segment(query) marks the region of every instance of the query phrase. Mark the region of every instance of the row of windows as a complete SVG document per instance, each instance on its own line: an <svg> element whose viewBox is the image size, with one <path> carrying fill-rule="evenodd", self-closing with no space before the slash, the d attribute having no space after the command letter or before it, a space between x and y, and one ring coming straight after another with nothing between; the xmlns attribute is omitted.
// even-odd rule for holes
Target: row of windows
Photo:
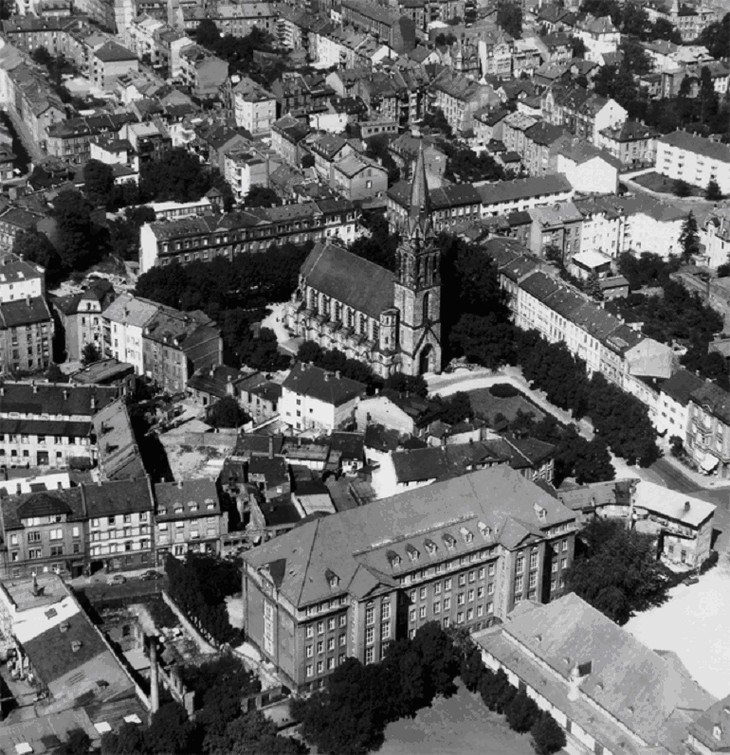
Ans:
<svg viewBox="0 0 730 755"><path fill-rule="evenodd" d="M305 646L305 653L307 658L312 658L316 650L316 655L322 655L325 651L325 645L324 641L319 641L315 644L317 645L309 644ZM345 647L347 643L346 634L341 634L338 641L334 636L328 638L326 646L327 652L333 652L338 644L341 647Z"/></svg>
<svg viewBox="0 0 730 755"><path fill-rule="evenodd" d="M342 614L338 617L332 616L326 621L327 631L333 631L337 626L344 627L347 623L347 614ZM322 620L316 623L316 631L319 636L325 632L325 621ZM314 635L315 627L313 623L306 626L306 637L311 639Z"/></svg>

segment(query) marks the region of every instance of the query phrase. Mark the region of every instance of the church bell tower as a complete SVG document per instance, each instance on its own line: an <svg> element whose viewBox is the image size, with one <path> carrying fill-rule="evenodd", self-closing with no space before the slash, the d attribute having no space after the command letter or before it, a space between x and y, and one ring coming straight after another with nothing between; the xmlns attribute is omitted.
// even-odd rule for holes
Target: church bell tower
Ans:
<svg viewBox="0 0 730 755"><path fill-rule="evenodd" d="M396 279L394 293L394 306L399 310L399 342L401 371L410 375L418 375L427 372L441 372L441 298L440 253L434 244L435 237L430 218L430 208L423 147L421 142L412 181L406 217L400 230L401 238L396 255Z"/></svg>

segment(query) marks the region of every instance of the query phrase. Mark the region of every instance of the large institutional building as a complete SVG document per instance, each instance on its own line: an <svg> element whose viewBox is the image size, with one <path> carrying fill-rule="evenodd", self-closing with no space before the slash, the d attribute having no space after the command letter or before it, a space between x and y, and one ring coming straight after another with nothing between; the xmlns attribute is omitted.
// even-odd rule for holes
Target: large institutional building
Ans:
<svg viewBox="0 0 730 755"><path fill-rule="evenodd" d="M243 554L243 610L246 634L294 689L306 691L322 685L329 674L349 656L368 664L381 660L389 642L413 635L420 626L430 621L477 631L505 618L522 599L543 603L564 593L566 571L573 558L577 515L548 493L507 466L501 466L475 472L351 510L310 521Z"/></svg>
<svg viewBox="0 0 730 755"><path fill-rule="evenodd" d="M408 211L400 226L401 242L397 252L397 270L395 274L330 242L319 243L312 251L301 269L299 286L289 306L286 320L288 328L296 335L330 349L335 348L371 367L376 374L386 377L396 372L412 375L441 371L441 303L440 254L435 245L422 146L411 186Z"/></svg>

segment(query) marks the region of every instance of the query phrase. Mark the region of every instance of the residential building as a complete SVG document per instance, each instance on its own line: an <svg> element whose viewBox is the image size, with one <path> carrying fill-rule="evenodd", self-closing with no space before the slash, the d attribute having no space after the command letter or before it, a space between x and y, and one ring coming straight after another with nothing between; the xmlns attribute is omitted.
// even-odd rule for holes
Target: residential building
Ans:
<svg viewBox="0 0 730 755"><path fill-rule="evenodd" d="M636 169L655 165L656 147L658 132L640 122L628 120L619 126L606 128L599 132L597 146L606 150L614 157L618 159L624 168Z"/></svg>
<svg viewBox="0 0 730 755"><path fill-rule="evenodd" d="M118 114L104 114L85 117L75 117L55 123L48 129L47 144L47 154L72 164L83 164L91 158L90 144L103 136L115 137L126 123L136 120L135 116L129 112Z"/></svg>
<svg viewBox="0 0 730 755"><path fill-rule="evenodd" d="M221 255L231 260L233 255L266 251L271 244L315 242L327 239L339 239L349 245L357 236L357 212L353 203L343 199L322 199L278 207L264 208L251 208L221 216L208 215L165 222L155 222L143 225L140 232L140 272L145 272L156 265L165 265L175 261L182 264L195 260L209 260Z"/></svg>
<svg viewBox="0 0 730 755"><path fill-rule="evenodd" d="M97 447L99 480L104 481L135 479L145 477L145 470L132 426L128 410L124 398L118 398L99 410L92 418L93 436Z"/></svg>
<svg viewBox="0 0 730 755"><path fill-rule="evenodd" d="M366 385L327 371L313 365L299 362L294 366L282 384L280 407L280 417L297 431L306 430L327 431L331 432L344 427L354 420L354 411L359 398L365 394Z"/></svg>
<svg viewBox="0 0 730 755"><path fill-rule="evenodd" d="M51 302L56 313L62 332L67 358L72 361L80 361L84 347L92 343L98 350L100 354L104 354L104 318L102 314L116 297L112 284L107 279L98 279L80 293L51 298Z"/></svg>
<svg viewBox="0 0 730 755"><path fill-rule="evenodd" d="M139 479L114 481L80 486L85 503L88 520L90 566L92 571L101 566L107 571L127 570L143 568L154 564L154 506L152 484L146 476Z"/></svg>
<svg viewBox="0 0 730 755"><path fill-rule="evenodd" d="M589 14L575 29L576 36L582 40L586 48L586 58L591 61L597 61L602 62L602 56L608 53L615 53L618 49L621 36L619 31L613 23L610 16L594 17Z"/></svg>
<svg viewBox="0 0 730 755"><path fill-rule="evenodd" d="M269 187L269 161L267 156L262 156L257 150L237 150L223 155L224 166L223 171L224 177L230 186L236 202L244 204L246 197L254 186Z"/></svg>
<svg viewBox="0 0 730 755"><path fill-rule="evenodd" d="M0 571L3 579L16 579L49 572L67 572L74 576L80 576L84 568L86 544L85 531L85 511L80 488L67 488L45 492L34 492L4 497L0 517L0 523L2 527L0 547Z"/></svg>
<svg viewBox="0 0 730 755"><path fill-rule="evenodd" d="M415 46L415 25L412 19L396 10L389 7L376 5L365 0L343 0L341 10L343 22L370 33L390 46L396 53L401 54L408 52Z"/></svg>
<svg viewBox="0 0 730 755"><path fill-rule="evenodd" d="M655 168L658 173L672 179L685 181L690 185L705 188L711 180L716 182L723 194L730 194L730 149L727 145L681 131L676 131L657 139L657 144Z"/></svg>
<svg viewBox="0 0 730 755"><path fill-rule="evenodd" d="M295 529L243 554L243 615L247 636L293 688L304 692L324 685L327 676L349 656L366 664L380 661L389 643L414 635L418 628L430 620L472 631L504 619L521 600L544 602L560 594L573 555L575 515L548 493L506 466L476 472L302 524Z"/></svg>
<svg viewBox="0 0 730 755"><path fill-rule="evenodd" d="M710 753L722 753L730 750L730 700L726 697L713 704L705 712L690 723L686 742L688 751L692 755L710 755Z"/></svg>
<svg viewBox="0 0 730 755"><path fill-rule="evenodd" d="M238 382L237 387L239 394L239 402L242 407L251 418L256 426L279 415L282 391L281 384L266 379L266 376L260 373L256 373Z"/></svg>
<svg viewBox="0 0 730 755"><path fill-rule="evenodd" d="M221 399L227 397L239 398L239 383L244 377L242 373L235 369L221 364L210 368L203 368L196 371L188 380L187 389L192 399L202 407L209 407Z"/></svg>
<svg viewBox="0 0 730 755"><path fill-rule="evenodd" d="M726 262L730 257L730 209L720 206L712 209L707 216L703 226L700 230L700 238L704 248L703 260L705 264L715 269Z"/></svg>
<svg viewBox="0 0 730 755"><path fill-rule="evenodd" d="M228 78L228 63L222 60L197 44L192 44L180 50L180 81L188 87L196 97L203 99L215 98L219 95Z"/></svg>
<svg viewBox="0 0 730 755"><path fill-rule="evenodd" d="M371 201L379 199L385 204L385 196L388 185L388 171L378 163L366 157L354 153L335 162L332 167L331 178L331 185L334 191L351 201Z"/></svg>
<svg viewBox="0 0 730 755"><path fill-rule="evenodd" d="M457 137L469 134L473 128L474 122L474 113L486 107L498 104L499 99L491 86L480 84L463 74L453 72L445 67L442 72L436 77L430 89L433 96L433 106L442 110L451 129Z"/></svg>
<svg viewBox="0 0 730 755"><path fill-rule="evenodd" d="M705 381L703 385L693 390L689 395L688 426L685 447L688 453L700 469L707 474L714 473L723 480L730 475L730 395L712 382Z"/></svg>
<svg viewBox="0 0 730 755"><path fill-rule="evenodd" d="M674 755L685 755L685 740L692 721L713 704L714 698L698 685L674 655L650 650L626 630L620 627L573 593L546 605L527 604L501 624L476 634L473 639L481 649L483 662L491 671L504 670L511 684L523 690L564 729L570 750L576 752L639 753L649 748ZM636 694L637 669L641 669L641 695Z"/></svg>
<svg viewBox="0 0 730 755"><path fill-rule="evenodd" d="M53 318L44 296L28 297L0 303L0 367L3 373L13 375L19 372L35 373L47 369L52 360L52 343L54 331Z"/></svg>
<svg viewBox="0 0 730 755"><path fill-rule="evenodd" d="M163 565L168 554L178 557L183 557L189 553L215 555L220 553L221 535L228 533L228 514L221 511L220 503L215 481L206 479L193 479L175 482L162 482L154 485L154 494L157 505L155 519L155 536L157 560L158 564Z"/></svg>
<svg viewBox="0 0 730 755"><path fill-rule="evenodd" d="M210 318L201 311L183 312L167 307L159 306L154 315L145 323L142 334L143 364L145 377L161 389L171 394L184 393L188 381L196 370L214 367L222 363L222 341L220 330Z"/></svg>
<svg viewBox="0 0 730 755"><path fill-rule="evenodd" d="M589 90L578 87L568 87L556 85L543 92L540 102L543 117L550 123L562 126L571 133L598 145L600 132L606 129L619 127L628 118L627 111L614 100L602 97Z"/></svg>
<svg viewBox="0 0 730 755"><path fill-rule="evenodd" d="M94 51L91 60L90 78L95 85L104 92L112 92L119 78L131 72L137 72L139 68L139 62L135 54L113 40L110 40Z"/></svg>
<svg viewBox="0 0 730 755"><path fill-rule="evenodd" d="M618 189L620 164L619 160L606 151L598 148L586 140L570 136L560 136L549 146L550 154L548 161L549 171L565 175L575 191L585 194L616 194Z"/></svg>
<svg viewBox="0 0 730 755"><path fill-rule="evenodd" d="M234 115L236 125L245 129L253 136L269 135L276 118L276 99L274 95L248 77L243 77L232 90Z"/></svg>
<svg viewBox="0 0 730 755"><path fill-rule="evenodd" d="M654 417L654 423L658 434L668 440L675 436L680 438L684 444L689 428L689 403L692 392L702 387L704 380L694 373L682 368L675 372L672 376L660 384L656 413Z"/></svg>
<svg viewBox="0 0 730 755"><path fill-rule="evenodd" d="M102 313L103 349L104 355L133 365L137 375L144 375L144 364L143 335L144 328L157 312L160 305L154 302L122 292Z"/></svg>
<svg viewBox="0 0 730 755"><path fill-rule="evenodd" d="M275 31L276 14L274 9L275 5L271 3L254 1L217 3L213 14L213 18L222 35L229 34L236 37L245 37L255 28L271 33Z"/></svg>
<svg viewBox="0 0 730 755"><path fill-rule="evenodd" d="M27 261L12 253L0 254L0 302L6 302L21 299L40 297L45 295L45 270L37 264Z"/></svg>
<svg viewBox="0 0 730 755"><path fill-rule="evenodd" d="M117 397L117 388L65 384L4 382L0 388L0 458L9 466L66 467L88 469L96 461L96 444L92 442L93 416Z"/></svg>

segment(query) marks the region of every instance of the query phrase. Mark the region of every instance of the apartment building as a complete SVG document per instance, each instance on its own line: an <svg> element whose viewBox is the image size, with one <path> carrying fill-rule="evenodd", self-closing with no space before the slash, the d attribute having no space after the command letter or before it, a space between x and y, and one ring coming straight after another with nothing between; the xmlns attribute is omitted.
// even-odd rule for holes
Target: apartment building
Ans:
<svg viewBox="0 0 730 755"><path fill-rule="evenodd" d="M197 44L193 44L181 49L180 54L180 79L183 84L189 87L196 96L203 99L217 97L228 78L228 63L222 60Z"/></svg>
<svg viewBox="0 0 730 755"><path fill-rule="evenodd" d="M102 313L116 297L112 284L107 279L100 279L80 293L54 298L51 301L61 327L68 360L77 361L81 359L84 347L89 344L96 346L100 354L104 354L103 335L104 327Z"/></svg>
<svg viewBox="0 0 730 755"><path fill-rule="evenodd" d="M92 416L115 399L118 392L115 388L64 384L4 382L0 387L0 458L5 464L18 466L69 467L89 468L96 460L96 445L92 441Z"/></svg>
<svg viewBox="0 0 730 755"><path fill-rule="evenodd" d="M224 162L223 175L230 186L237 203L244 203L246 197L254 186L269 187L269 162L268 157L260 154L254 150L236 150L225 154L223 158Z"/></svg>
<svg viewBox="0 0 730 755"><path fill-rule="evenodd" d="M599 131L598 142L597 146L606 150L614 157L618 159L623 167L636 169L655 165L656 147L658 132L640 122L628 120L621 125Z"/></svg>
<svg viewBox="0 0 730 755"><path fill-rule="evenodd" d="M110 40L93 51L90 62L90 79L96 86L104 92L111 92L120 78L130 73L136 73L139 69L139 62L135 54L113 40Z"/></svg>
<svg viewBox="0 0 730 755"><path fill-rule="evenodd" d="M474 113L486 107L498 104L499 100L492 87L488 85L480 84L463 74L453 72L446 67L435 79L430 88L433 98L433 106L441 109L454 134L458 137L465 135L473 129L474 121Z"/></svg>
<svg viewBox="0 0 730 755"><path fill-rule="evenodd" d="M203 216L170 222L156 222L143 225L140 232L140 264L142 273L157 265L165 265L175 261L182 264L195 260L209 260L221 255L229 259L235 254L266 251L271 244L315 242L336 237L348 245L357 237L358 210L350 201L342 199L326 199L270 208L253 208L221 216Z"/></svg>
<svg viewBox="0 0 730 755"><path fill-rule="evenodd" d="M216 554L220 552L221 536L228 532L228 514L221 511L220 503L215 481L205 479L155 483L154 494L157 504L155 520L155 531L157 562L163 566L168 554L178 557L184 556L188 553Z"/></svg>
<svg viewBox="0 0 730 755"><path fill-rule="evenodd" d="M85 510L80 488L68 488L45 492L33 492L4 498L0 513L0 575L4 579L15 579L48 572L68 572L73 576L80 576L86 560Z"/></svg>
<svg viewBox="0 0 730 755"><path fill-rule="evenodd" d="M672 179L685 181L691 185L706 188L711 180L716 182L723 194L730 194L730 146L682 131L676 131L657 139L655 168L658 173Z"/></svg>
<svg viewBox="0 0 730 755"><path fill-rule="evenodd" d="M103 355L134 365L136 375L144 375L143 331L146 325L158 311L159 304L122 292L102 313L103 340Z"/></svg>
<svg viewBox="0 0 730 755"><path fill-rule="evenodd" d="M0 302L7 302L45 296L45 272L43 268L36 264L25 260L12 253L0 254Z"/></svg>
<svg viewBox="0 0 730 755"><path fill-rule="evenodd" d="M685 446L687 451L700 469L709 474L714 472L718 477L724 479L730 476L730 395L711 382L704 382L701 386L692 391L689 396L687 433Z"/></svg>
<svg viewBox="0 0 730 755"><path fill-rule="evenodd" d="M117 114L104 114L85 117L80 116L61 121L49 127L47 141L47 151L49 155L55 157L72 164L80 164L89 160L91 156L91 142L96 140L100 137L116 135L125 123L136 120L135 116L131 113L121 113Z"/></svg>
<svg viewBox="0 0 730 755"><path fill-rule="evenodd" d="M473 631L500 621L523 599L543 603L561 595L574 549L575 515L559 501L509 467L493 467L307 523L243 554L243 611L246 634L293 688L304 692L324 685L327 676L349 656L368 663L380 661L389 643L412 635L428 620Z"/></svg>
<svg viewBox="0 0 730 755"><path fill-rule="evenodd" d="M234 114L236 125L245 129L254 137L270 134L272 126L276 119L276 99L273 93L269 92L260 85L248 77L243 77L232 89Z"/></svg>
<svg viewBox="0 0 730 755"><path fill-rule="evenodd" d="M139 479L114 481L80 486L85 504L88 521L89 557L91 569L103 568L107 571L128 570L154 565L154 502L151 483L147 476Z"/></svg>
<svg viewBox="0 0 730 755"><path fill-rule="evenodd" d="M47 369L52 360L52 345L54 330L53 318L44 296L28 297L0 303L0 367L5 375L15 375L20 372L35 373Z"/></svg>
<svg viewBox="0 0 730 755"><path fill-rule="evenodd" d="M613 99L601 97L586 89L556 85L547 89L541 96L541 109L543 117L550 123L564 127L572 134L587 140L596 145L600 142L600 133L606 129L617 128L628 119L627 111Z"/></svg>

